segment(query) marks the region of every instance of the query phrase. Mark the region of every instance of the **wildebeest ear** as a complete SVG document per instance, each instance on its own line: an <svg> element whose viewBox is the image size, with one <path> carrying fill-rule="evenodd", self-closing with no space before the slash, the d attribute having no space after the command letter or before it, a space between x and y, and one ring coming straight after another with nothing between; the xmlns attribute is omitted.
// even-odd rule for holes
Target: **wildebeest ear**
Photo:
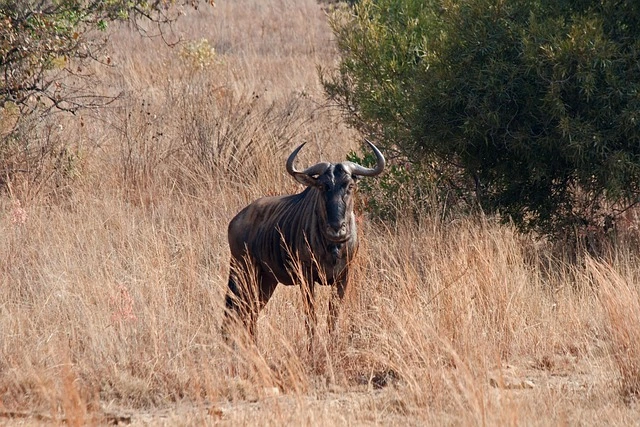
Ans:
<svg viewBox="0 0 640 427"><path fill-rule="evenodd" d="M306 186L316 186L317 184L317 178L315 178L306 174L302 173L297 173L293 176L298 182Z"/></svg>

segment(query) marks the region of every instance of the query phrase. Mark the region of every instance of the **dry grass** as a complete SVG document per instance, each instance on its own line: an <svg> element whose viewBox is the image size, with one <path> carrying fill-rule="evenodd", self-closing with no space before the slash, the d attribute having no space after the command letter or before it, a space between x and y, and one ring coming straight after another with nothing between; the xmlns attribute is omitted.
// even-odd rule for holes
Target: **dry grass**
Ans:
<svg viewBox="0 0 640 427"><path fill-rule="evenodd" d="M228 349L219 333L228 268L227 223L247 202L266 194L292 193L301 188L283 172L285 155L302 140L312 142L302 161L343 158L359 138L343 126L337 113L325 107L315 67L331 65L336 58L325 16L313 0L248 1L220 2L214 11L189 12L177 30L198 44L170 49L157 40L141 40L123 28L114 32L113 70L100 70L106 90L124 93L116 107L61 120L53 135L69 147L62 180L44 188L16 181L0 204L0 424L159 424L360 425L364 424L475 425L638 424L636 397L640 389L640 257L626 246L615 249L609 261L591 259L571 266L551 258L546 247L488 219L441 220L437 217L390 226L359 218L362 244L354 285L348 293L334 343L328 338L324 321L329 289L320 289L321 308L317 353L307 354L301 299L298 289L280 287L259 319L257 348Z"/></svg>

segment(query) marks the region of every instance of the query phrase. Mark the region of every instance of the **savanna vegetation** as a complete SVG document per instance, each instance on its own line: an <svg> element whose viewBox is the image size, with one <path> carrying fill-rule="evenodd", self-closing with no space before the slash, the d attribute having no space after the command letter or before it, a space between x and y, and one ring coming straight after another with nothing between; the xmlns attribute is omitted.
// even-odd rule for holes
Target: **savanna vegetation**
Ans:
<svg viewBox="0 0 640 427"><path fill-rule="evenodd" d="M308 353L300 291L280 286L259 319L257 345L228 346L219 334L228 272L227 223L237 211L259 196L298 192L301 188L284 170L285 157L301 142L307 141L302 162L359 157L362 135L346 125L342 112L328 102L316 68L333 69L341 58L323 6L314 0L244 0L183 8L172 32L181 43L170 47L162 38L144 38L135 26L113 23L106 28L109 64L88 63L95 94L118 98L104 106L38 116L29 126L15 127L17 111L10 101L0 109L0 138L11 134L11 151L0 151L4 163L0 201L0 419L2 424L303 425L517 425L584 424L630 425L638 422L636 399L640 389L640 272L635 219L627 210L625 233L604 243L596 255L565 256L562 248L489 214L469 216L428 191L420 203L409 195L413 166L400 163L378 182L362 181L358 219L361 241L355 280L347 295L335 336L329 337L324 320L330 289L318 289L320 326L314 352ZM404 202L394 204L393 216L376 215L380 182Z"/></svg>

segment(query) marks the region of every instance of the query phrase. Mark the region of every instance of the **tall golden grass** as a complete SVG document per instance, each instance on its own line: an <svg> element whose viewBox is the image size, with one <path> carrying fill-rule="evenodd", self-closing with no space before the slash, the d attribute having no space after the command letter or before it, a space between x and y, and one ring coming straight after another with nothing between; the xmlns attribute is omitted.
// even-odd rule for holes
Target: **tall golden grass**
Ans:
<svg viewBox="0 0 640 427"><path fill-rule="evenodd" d="M389 224L376 223L359 213L361 245L354 281L346 296L335 337L328 336L325 320L330 289L319 289L319 325L316 351L308 353L300 290L280 287L259 318L257 346L229 348L219 335L228 270L227 223L240 208L259 196L297 192L301 189L284 171L285 156L301 141L310 142L302 161L342 160L350 149L357 149L360 137L344 126L339 113L325 104L315 67L332 65L337 57L322 8L312 0L217 2L217 8L188 12L175 30L188 42L171 49L158 40L142 39L125 28L112 30L112 69L97 69L106 91L122 92L121 101L107 109L59 119L53 135L66 149L63 179L43 185L15 178L0 205L0 423L100 424L107 423L161 424L352 425L553 425L564 424L629 425L638 423L636 398L640 389L640 258L630 246L615 247L609 257L566 263L552 255L547 246L489 218L441 218L436 215Z"/></svg>

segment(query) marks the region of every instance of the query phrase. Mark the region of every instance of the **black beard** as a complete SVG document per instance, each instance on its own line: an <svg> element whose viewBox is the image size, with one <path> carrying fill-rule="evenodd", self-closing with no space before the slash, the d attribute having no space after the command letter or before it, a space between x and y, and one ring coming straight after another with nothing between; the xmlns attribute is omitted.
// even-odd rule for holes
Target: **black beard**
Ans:
<svg viewBox="0 0 640 427"><path fill-rule="evenodd" d="M333 259L334 263L340 258L341 258L341 251L344 245L341 243L333 243L328 246L327 249L331 255Z"/></svg>

